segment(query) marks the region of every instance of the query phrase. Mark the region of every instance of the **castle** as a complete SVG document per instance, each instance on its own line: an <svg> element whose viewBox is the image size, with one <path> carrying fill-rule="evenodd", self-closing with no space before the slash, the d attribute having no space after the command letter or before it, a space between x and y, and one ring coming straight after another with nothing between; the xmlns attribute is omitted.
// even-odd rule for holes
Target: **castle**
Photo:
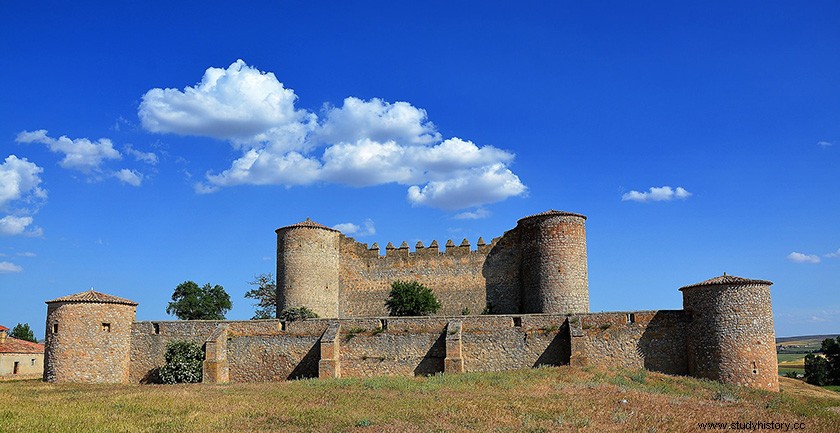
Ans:
<svg viewBox="0 0 840 433"><path fill-rule="evenodd" d="M383 257L377 244L362 244L336 230L308 220L277 229L277 310L306 305L322 318L288 322L277 320L225 321L135 321L137 302L92 291L48 301L44 380L54 382L141 383L149 381L156 367L161 367L167 342L187 339L204 345L204 383L273 381L309 377L357 377L493 371L549 365L598 366L640 368L672 374L687 375L773 391L779 390L769 282L725 275L682 287L683 310L589 313L585 215L553 210L520 219L516 226L488 244L480 238L474 251L466 239L458 245L449 240L442 252L435 240L427 247L419 241L412 252L405 241L399 248L389 243ZM387 317L384 302L394 280L416 280L430 287L442 304L441 315L426 317Z"/></svg>

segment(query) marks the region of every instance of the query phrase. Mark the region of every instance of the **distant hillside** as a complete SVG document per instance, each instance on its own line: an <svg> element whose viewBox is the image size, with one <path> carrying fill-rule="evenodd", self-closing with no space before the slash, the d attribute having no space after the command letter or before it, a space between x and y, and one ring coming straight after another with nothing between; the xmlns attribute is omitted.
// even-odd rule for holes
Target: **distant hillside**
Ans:
<svg viewBox="0 0 840 433"><path fill-rule="evenodd" d="M818 335L800 336L784 337L780 337L776 338L776 344L785 343L795 341L804 341L813 340L822 341L829 338L834 339L840 334L831 334L829 335Z"/></svg>

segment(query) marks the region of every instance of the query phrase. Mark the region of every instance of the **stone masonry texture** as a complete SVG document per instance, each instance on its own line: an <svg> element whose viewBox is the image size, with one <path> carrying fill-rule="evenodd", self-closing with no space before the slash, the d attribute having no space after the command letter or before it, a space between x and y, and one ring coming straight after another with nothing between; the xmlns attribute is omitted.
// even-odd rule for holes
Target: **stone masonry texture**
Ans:
<svg viewBox="0 0 840 433"><path fill-rule="evenodd" d="M736 277L712 279L706 284L683 287L684 308L691 316L687 351L689 359L688 370L692 376L763 389L779 391L778 370L773 319L769 286L773 284L767 281L743 279Z"/></svg>
<svg viewBox="0 0 840 433"><path fill-rule="evenodd" d="M466 238L457 244L450 239L442 249L435 240L428 247L419 241L412 252L405 241L398 248L388 243L383 257L377 244L369 247L332 229L309 220L277 229L277 265L278 311L291 307L307 306L322 317L342 318L387 315L384 303L394 280L415 280L431 288L442 305L439 315L456 315L466 311L478 313L488 308L494 313L586 313L589 307L585 223L585 216L568 212L549 211L521 219L516 227L488 244L481 239L474 250Z"/></svg>
<svg viewBox="0 0 840 433"><path fill-rule="evenodd" d="M135 321L136 302L91 291L48 301L44 380L53 382L146 383L155 380L155 370L163 365L166 344L179 340L195 341L205 347L205 383L258 382L311 378L391 376L420 376L444 373L498 371L547 365L564 365L639 368L671 374L688 375L778 392L769 281L724 276L683 287L684 310L589 313L584 215L551 211L521 219L515 228L488 243L479 240L473 250L468 242L424 245L419 241L412 252L405 241L398 248L389 243L383 257L375 243L372 248L309 220L277 230L278 309L304 305L316 311L322 318L290 322L275 320L229 321ZM443 306L438 315L426 317L387 317L384 305L392 280L416 280L432 288ZM493 314L477 315L487 306Z"/></svg>

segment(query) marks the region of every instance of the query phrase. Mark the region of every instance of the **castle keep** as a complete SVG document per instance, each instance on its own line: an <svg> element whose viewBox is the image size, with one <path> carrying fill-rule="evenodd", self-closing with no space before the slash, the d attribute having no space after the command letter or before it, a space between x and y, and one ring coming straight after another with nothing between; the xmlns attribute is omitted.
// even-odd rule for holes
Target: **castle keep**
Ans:
<svg viewBox="0 0 840 433"><path fill-rule="evenodd" d="M432 288L442 305L442 315L459 315L466 310L477 314L487 308L498 314L542 313L563 314L589 312L589 304L585 225L586 216L568 212L550 211L521 219L515 228L487 244L480 238L474 251L465 238L458 246L450 239L442 252L436 240L426 247L419 241L412 253L406 241L397 249L389 242L382 257L378 244L361 244L333 229L308 220L277 229L277 266L278 312L288 307L305 305L322 317L337 318L383 316L388 314L384 304L394 280L414 280Z"/></svg>
<svg viewBox="0 0 840 433"><path fill-rule="evenodd" d="M427 248L419 241L412 252L405 241L399 248L389 243L382 256L376 243L371 247L310 220L277 229L277 266L278 310L307 305L322 318L291 322L276 320L228 321L135 321L136 302L92 291L48 301L44 381L58 382L144 383L161 364L167 342L186 339L205 346L204 382L257 382L312 377L357 377L493 371L549 365L565 365L640 368L672 374L687 375L778 392L777 365L769 282L725 275L683 287L683 310L589 313L585 216L568 212L550 211L520 219L515 227L487 244L480 238L474 251L465 239L459 246L449 240L442 251L435 240ZM394 280L416 280L432 288L442 305L442 315L427 317L386 317L384 302ZM494 314L476 315L487 307Z"/></svg>

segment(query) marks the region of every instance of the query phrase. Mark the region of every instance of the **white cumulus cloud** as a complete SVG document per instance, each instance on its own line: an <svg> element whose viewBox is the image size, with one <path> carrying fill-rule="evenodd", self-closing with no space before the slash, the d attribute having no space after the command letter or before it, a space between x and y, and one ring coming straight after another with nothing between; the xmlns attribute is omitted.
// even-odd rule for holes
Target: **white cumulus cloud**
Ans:
<svg viewBox="0 0 840 433"><path fill-rule="evenodd" d="M358 237L364 236L368 236L376 234L375 224L372 219L367 219L360 225L348 222L344 223L336 224L333 228L342 232L347 235L354 235Z"/></svg>
<svg viewBox="0 0 840 433"><path fill-rule="evenodd" d="M40 187L42 168L24 158L20 159L14 155L9 155L0 166L0 210L10 214L5 215L0 218L0 235L10 236L15 235L38 236L42 235L41 228L32 226L34 219L30 215L36 213L41 204L45 202L47 195L47 191Z"/></svg>
<svg viewBox="0 0 840 433"><path fill-rule="evenodd" d="M7 215L0 219L0 235L9 236L24 234L26 228L33 223L33 218L29 216L20 217L11 215Z"/></svg>
<svg viewBox="0 0 840 433"><path fill-rule="evenodd" d="M524 194L526 189L517 176L500 163L477 168L461 173L456 177L428 182L425 186L411 186L408 190L408 200L414 205L424 205L451 210L478 206L503 200L508 197Z"/></svg>
<svg viewBox="0 0 840 433"><path fill-rule="evenodd" d="M225 69L209 67L198 84L180 90L172 88L155 88L148 91L142 98L138 113L144 128L152 132L204 136L227 140L240 144L250 144L269 142L285 150L300 149L305 135L309 132L309 125L313 123L314 115L303 110L295 110L294 103L297 98L293 90L285 88L272 73L265 73L246 65L244 61L238 60Z"/></svg>
<svg viewBox="0 0 840 433"><path fill-rule="evenodd" d="M126 169L122 169L114 173L114 177L127 184L133 186L139 186L142 184L143 176L135 170Z"/></svg>
<svg viewBox="0 0 840 433"><path fill-rule="evenodd" d="M474 211L469 211L456 214L453 218L456 219L481 219L489 217L491 213L484 208L478 208Z"/></svg>
<svg viewBox="0 0 840 433"><path fill-rule="evenodd" d="M0 274L5 273L17 273L23 271L22 267L13 263L5 261L0 261Z"/></svg>
<svg viewBox="0 0 840 433"><path fill-rule="evenodd" d="M126 145L124 148L124 152L132 156L135 160L143 162L152 165L156 165L159 161L158 157L155 153L149 152L143 152L135 149L130 145Z"/></svg>
<svg viewBox="0 0 840 433"><path fill-rule="evenodd" d="M812 264L820 263L820 258L816 255L811 254L811 255L798 252L792 252L786 257L791 261L797 263L814 263Z"/></svg>
<svg viewBox="0 0 840 433"><path fill-rule="evenodd" d="M669 186L664 186L660 187L653 187L649 188L648 192L641 192L633 190L627 193L622 196L622 201L635 201L639 202L662 201L668 201L676 199L685 199L693 195L688 191L680 186L674 189Z"/></svg>
<svg viewBox="0 0 840 433"><path fill-rule="evenodd" d="M483 205L526 193L527 188L510 169L515 154L492 146L482 146L456 137L443 139L425 111L406 102L389 102L376 98L365 100L353 97L346 98L340 107L324 106L321 120L316 114L294 106L297 96L271 73L259 71L239 59L226 69L208 68L198 85L182 89L152 89L145 94L138 111L144 127L151 132L204 136L230 141L243 154L227 169L217 173L207 172L204 181L195 185L196 193L211 193L222 187L244 184L296 186L321 182L364 187L393 183L408 186L408 200L413 204L453 209Z"/></svg>
<svg viewBox="0 0 840 433"><path fill-rule="evenodd" d="M840 258L840 249L837 250L837 251L830 253L824 255L824 257L829 258Z"/></svg>
<svg viewBox="0 0 840 433"><path fill-rule="evenodd" d="M25 201L29 201L34 198L43 199L47 198L47 191L38 186L43 182L39 175L43 172L42 168L24 158L21 159L14 155L9 155L0 166L0 209L4 209L9 202L20 200Z"/></svg>
<svg viewBox="0 0 840 433"><path fill-rule="evenodd" d="M366 101L353 97L349 97L344 100L342 107L330 107L326 109L326 119L320 126L316 133L317 140L328 144L346 142L354 142L364 139L380 142L393 141L406 144L421 145L434 143L440 141L441 137L432 122L428 121L426 111L415 107L406 102L389 103L377 98Z"/></svg>
<svg viewBox="0 0 840 433"><path fill-rule="evenodd" d="M20 132L15 140L19 143L38 143L45 144L52 152L64 154L64 158L60 161L60 165L65 168L77 170L87 174L98 171L103 161L111 159L117 160L121 158L121 154L115 149L110 139L102 138L95 142L85 138L72 139L65 136L54 138L48 136L48 131L42 129L32 132L26 131Z"/></svg>

